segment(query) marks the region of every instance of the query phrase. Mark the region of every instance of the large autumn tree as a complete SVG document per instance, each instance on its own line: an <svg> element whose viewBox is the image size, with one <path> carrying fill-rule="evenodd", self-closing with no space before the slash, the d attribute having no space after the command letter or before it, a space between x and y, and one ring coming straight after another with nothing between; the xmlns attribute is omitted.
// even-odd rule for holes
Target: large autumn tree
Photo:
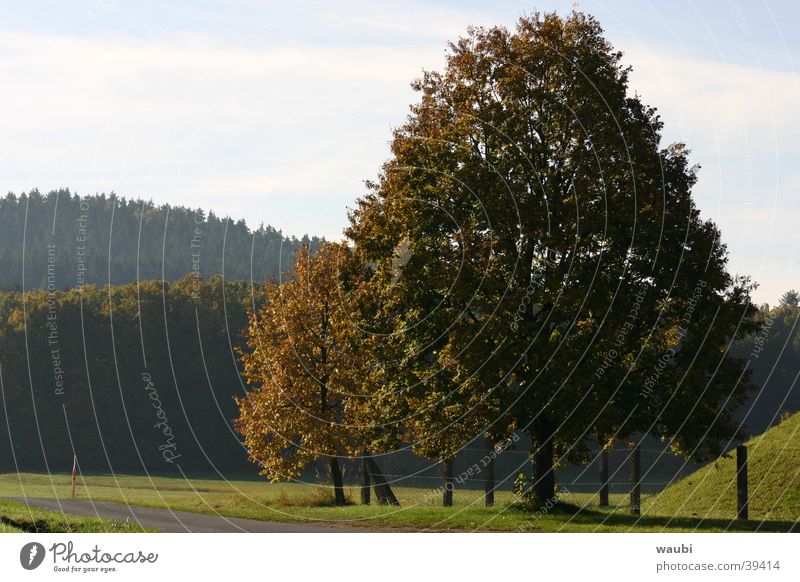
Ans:
<svg viewBox="0 0 800 582"><path fill-rule="evenodd" d="M516 28L473 28L450 48L444 70L427 72L412 86L421 94L406 122L394 131L391 157L352 214L348 235L384 285L383 322L390 322L395 343L406 348L403 362L417 369L416 375L395 374L388 378L386 401L411 416L419 406L446 419L480 419L482 431L496 439L520 429L531 435L535 495L542 504L555 495L554 467L559 461L585 458L591 440L604 444L634 434L651 433L669 441L676 451L697 457L717 451L722 440L736 436L738 429L730 414L752 386L741 362L727 356L729 341L750 329L749 280L728 274L726 251L715 224L701 217L691 197L696 172L683 145L661 146L661 118L628 88L628 70L594 18L575 11L568 17L539 13L520 19ZM397 245L405 245L408 257L398 274Z"/></svg>

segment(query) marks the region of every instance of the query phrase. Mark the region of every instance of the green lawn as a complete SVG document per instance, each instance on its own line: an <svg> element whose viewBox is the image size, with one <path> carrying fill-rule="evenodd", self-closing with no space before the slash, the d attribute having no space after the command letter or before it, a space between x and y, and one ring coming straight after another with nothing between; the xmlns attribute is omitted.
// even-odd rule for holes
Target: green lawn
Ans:
<svg viewBox="0 0 800 582"><path fill-rule="evenodd" d="M45 533L86 532L138 532L145 531L137 525L93 518L65 515L60 513L36 508L31 508L23 504L0 499L0 532L8 533L33 532Z"/></svg>
<svg viewBox="0 0 800 582"><path fill-rule="evenodd" d="M21 533L24 531L23 530L13 527L2 522L0 522L0 533Z"/></svg>
<svg viewBox="0 0 800 582"><path fill-rule="evenodd" d="M532 513L515 510L510 505L511 493L497 492L495 508L484 508L481 491L455 490L454 495L455 505L451 508L441 508L441 495L437 491L403 487L395 489L402 507L363 506L355 504L344 507L331 506L330 490L325 487L289 483L275 484L250 480L229 481L164 477L90 475L79 478L78 497L206 513L218 513L233 517L282 521L322 521L349 525L420 530L463 530L536 532L553 531L587 532L666 531L787 531L795 525L791 521L747 522L732 522L728 519L672 518L670 514L656 515L649 509L653 501L645 497L643 504L644 516L630 516L625 509L626 498L622 495L612 495L612 508L601 509L596 506L596 496L572 494L563 497L564 504L547 512ZM67 498L70 494L69 475L0 474L0 497L22 496ZM108 528L108 524L75 517L76 523L60 526L83 528L71 531L86 531L91 527ZM47 519L47 527L57 527L64 518L57 513ZM358 500L358 491L354 488L347 491L351 499ZM0 516L7 514L9 505L5 502L0 507ZM14 526L14 522L0 517L4 522Z"/></svg>

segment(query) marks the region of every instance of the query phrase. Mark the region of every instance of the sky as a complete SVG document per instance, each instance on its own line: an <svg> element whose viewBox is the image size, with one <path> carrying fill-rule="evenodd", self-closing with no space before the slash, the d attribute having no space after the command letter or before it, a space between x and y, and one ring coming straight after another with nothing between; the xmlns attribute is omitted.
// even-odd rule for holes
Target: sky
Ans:
<svg viewBox="0 0 800 582"><path fill-rule="evenodd" d="M312 234L340 239L348 210L387 157L392 128L402 123L416 97L409 85L423 70L442 68L447 42L458 38L469 25L513 25L518 16L538 10L568 12L574 2L478 1L215 1L0 0L0 190L17 192L67 187L81 194L103 192L211 210L255 226L268 223L290 235ZM596 16L633 71L630 88L659 110L665 123L665 143L683 141L692 149L692 160L702 167L694 195L703 216L717 221L729 250L731 271L752 276L760 285L753 298L774 304L785 289L800 288L800 119L799 36L800 1L658 1L578 2L577 7Z"/></svg>

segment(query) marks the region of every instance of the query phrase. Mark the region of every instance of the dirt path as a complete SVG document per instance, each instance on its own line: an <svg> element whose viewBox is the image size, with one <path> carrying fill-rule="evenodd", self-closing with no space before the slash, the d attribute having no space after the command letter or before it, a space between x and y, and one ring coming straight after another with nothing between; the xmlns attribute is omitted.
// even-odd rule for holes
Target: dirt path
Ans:
<svg viewBox="0 0 800 582"><path fill-rule="evenodd" d="M251 532L284 533L361 532L375 530L341 527L328 524L287 523L236 518L190 512L127 505L120 503L77 499L28 498L15 497L10 499L30 506L78 516L93 517L138 523L145 528L171 533L229 532L234 533Z"/></svg>

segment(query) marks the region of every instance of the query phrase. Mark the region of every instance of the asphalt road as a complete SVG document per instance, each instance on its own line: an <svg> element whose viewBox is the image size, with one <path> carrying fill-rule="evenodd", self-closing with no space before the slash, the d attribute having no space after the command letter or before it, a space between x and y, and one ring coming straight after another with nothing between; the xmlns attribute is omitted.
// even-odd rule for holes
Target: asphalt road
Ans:
<svg viewBox="0 0 800 582"><path fill-rule="evenodd" d="M108 519L138 523L143 527L169 533L208 533L212 532L231 533L256 532L269 533L310 533L355 532L372 531L356 528L350 528L327 524L288 523L235 518L181 511L127 505L119 503L81 499L23 498L17 497L9 499L36 507L67 514Z"/></svg>

